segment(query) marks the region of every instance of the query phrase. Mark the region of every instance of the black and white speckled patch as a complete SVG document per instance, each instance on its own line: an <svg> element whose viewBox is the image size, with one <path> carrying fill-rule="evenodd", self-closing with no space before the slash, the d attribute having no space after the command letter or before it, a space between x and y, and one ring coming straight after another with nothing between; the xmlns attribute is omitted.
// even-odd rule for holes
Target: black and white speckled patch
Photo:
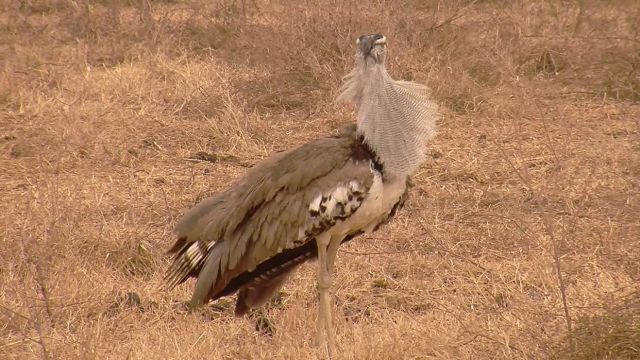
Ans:
<svg viewBox="0 0 640 360"><path fill-rule="evenodd" d="M319 232L332 226L337 223L346 219L354 213L360 206L364 200L366 188L357 181L353 180L348 183L340 185L328 191L317 194L313 199L308 207L309 217L309 221L304 228L300 229L298 237L293 244L299 244L305 242L311 236Z"/></svg>

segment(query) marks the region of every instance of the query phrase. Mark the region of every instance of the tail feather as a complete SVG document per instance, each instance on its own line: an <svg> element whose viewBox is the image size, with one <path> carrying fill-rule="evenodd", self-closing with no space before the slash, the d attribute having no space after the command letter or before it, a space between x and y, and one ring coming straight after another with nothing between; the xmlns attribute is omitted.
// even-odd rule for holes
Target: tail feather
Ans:
<svg viewBox="0 0 640 360"><path fill-rule="evenodd" d="M170 251L176 253L174 260L167 271L165 278L165 281L169 290L182 283L190 277L196 277L202 268L208 253L213 244L213 243L208 244L198 241L190 243L186 243L186 239L182 238L178 240L178 241ZM182 246L178 248L178 243Z"/></svg>

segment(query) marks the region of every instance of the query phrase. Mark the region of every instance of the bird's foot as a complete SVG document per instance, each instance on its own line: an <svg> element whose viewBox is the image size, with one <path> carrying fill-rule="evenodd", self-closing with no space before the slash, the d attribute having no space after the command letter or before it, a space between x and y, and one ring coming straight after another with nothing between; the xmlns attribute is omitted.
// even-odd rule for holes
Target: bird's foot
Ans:
<svg viewBox="0 0 640 360"><path fill-rule="evenodd" d="M318 335L314 340L313 345L318 348L319 356L320 358L324 358L329 360L332 359L332 352L331 347L328 342L326 337L323 335L318 334Z"/></svg>

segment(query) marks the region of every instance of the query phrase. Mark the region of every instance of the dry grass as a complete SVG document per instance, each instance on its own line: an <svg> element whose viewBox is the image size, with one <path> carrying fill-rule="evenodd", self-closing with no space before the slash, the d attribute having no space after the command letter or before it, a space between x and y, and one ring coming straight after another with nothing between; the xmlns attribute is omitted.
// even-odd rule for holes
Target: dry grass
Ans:
<svg viewBox="0 0 640 360"><path fill-rule="evenodd" d="M340 359L443 359L638 358L640 350L640 191L640 35L634 22L640 15L637 1L432 1L372 2L324 0L302 4L292 1L132 1L0 0L0 281L0 358L167 359L314 358L315 309L314 264L305 266L286 284L281 298L264 312L274 330L271 337L255 330L256 319L235 319L228 300L194 315L182 312L180 302L189 298L192 282L169 293L159 290L168 261L163 254L173 241L172 228L177 216L202 197L224 188L255 162L273 152L328 133L354 118L350 109L331 104L341 77L352 66L353 38L377 30L389 35L391 71L395 76L429 83L445 114L429 160L416 176L409 204L386 229L345 246L338 258L334 288ZM196 153L207 153L214 162L187 160ZM565 287L564 305L557 268Z"/></svg>

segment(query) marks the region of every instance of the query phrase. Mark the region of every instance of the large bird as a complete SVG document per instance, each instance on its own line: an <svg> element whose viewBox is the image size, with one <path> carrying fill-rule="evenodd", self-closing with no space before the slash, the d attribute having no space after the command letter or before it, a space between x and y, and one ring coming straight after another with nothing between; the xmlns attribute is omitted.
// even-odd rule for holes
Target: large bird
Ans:
<svg viewBox="0 0 640 360"><path fill-rule="evenodd" d="M357 110L357 124L346 128L337 136L315 140L290 151L272 156L255 167L226 190L201 202L185 213L176 226L178 240L168 252L175 255L167 274L167 280L171 288L191 277L198 278L189 306L196 307L221 297L238 293L235 312L239 316L261 306L275 294L295 268L307 260L318 258L317 286L319 291L318 341L330 355L335 347L329 294L334 263L339 245L362 233L370 233L389 220L406 199L408 179L424 161L426 144L435 134L435 123L438 117L437 105L430 99L428 88L418 83L392 80L385 67L386 39L382 34L361 35L356 42L356 66L345 78L338 100L353 102Z"/></svg>

